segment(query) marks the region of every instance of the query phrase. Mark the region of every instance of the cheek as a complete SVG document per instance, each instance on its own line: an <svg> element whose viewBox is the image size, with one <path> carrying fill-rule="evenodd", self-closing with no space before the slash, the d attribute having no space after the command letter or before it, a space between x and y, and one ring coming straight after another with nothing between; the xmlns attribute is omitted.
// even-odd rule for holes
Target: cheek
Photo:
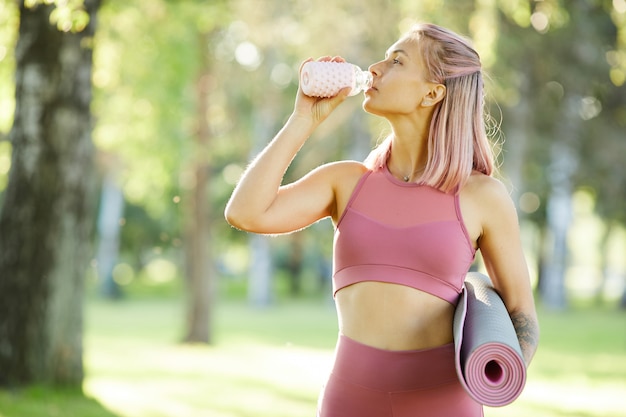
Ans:
<svg viewBox="0 0 626 417"><path fill-rule="evenodd" d="M396 100L396 106L403 109L407 111L412 111L418 108L421 101L418 99L419 95L414 89L406 88L397 94Z"/></svg>
<svg viewBox="0 0 626 417"><path fill-rule="evenodd" d="M398 89L395 91L387 91L383 94L379 93L379 94L366 97L363 103L364 110L374 114L398 113L405 114L413 112L419 107L420 101L418 100L418 96L414 91L410 91L406 89Z"/></svg>
<svg viewBox="0 0 626 417"><path fill-rule="evenodd" d="M414 109L418 108L421 103L422 99L427 92L424 89L424 85L417 83L407 83L399 89L397 96L398 102L407 107Z"/></svg>

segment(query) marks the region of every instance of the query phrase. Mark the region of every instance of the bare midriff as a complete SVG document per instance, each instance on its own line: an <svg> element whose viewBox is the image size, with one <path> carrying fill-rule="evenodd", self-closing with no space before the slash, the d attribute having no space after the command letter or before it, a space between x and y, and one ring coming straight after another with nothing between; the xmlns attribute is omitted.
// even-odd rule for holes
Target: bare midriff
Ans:
<svg viewBox="0 0 626 417"><path fill-rule="evenodd" d="M366 281L351 285L338 291L335 297L338 315L340 332L350 338L366 345L381 349L398 351L427 349L447 344L453 341L452 325L455 307L445 300L411 287L381 282Z"/></svg>

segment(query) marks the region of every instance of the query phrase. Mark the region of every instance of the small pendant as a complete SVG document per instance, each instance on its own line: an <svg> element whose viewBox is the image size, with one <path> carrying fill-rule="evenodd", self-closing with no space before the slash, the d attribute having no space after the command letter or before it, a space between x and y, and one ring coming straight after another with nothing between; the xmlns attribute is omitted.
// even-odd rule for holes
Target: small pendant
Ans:
<svg viewBox="0 0 626 417"><path fill-rule="evenodd" d="M409 176L404 176L403 178L404 182L408 182L409 180Z"/></svg>

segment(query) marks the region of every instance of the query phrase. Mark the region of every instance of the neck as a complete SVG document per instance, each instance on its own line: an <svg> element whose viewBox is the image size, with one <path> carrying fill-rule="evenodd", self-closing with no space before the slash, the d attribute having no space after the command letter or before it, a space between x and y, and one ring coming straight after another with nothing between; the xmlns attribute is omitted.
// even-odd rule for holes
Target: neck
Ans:
<svg viewBox="0 0 626 417"><path fill-rule="evenodd" d="M428 129L420 131L419 129L406 129L402 130L393 128L393 133L391 147L391 153L387 162L389 170L394 176L407 182L416 180L422 175L426 167L428 160Z"/></svg>

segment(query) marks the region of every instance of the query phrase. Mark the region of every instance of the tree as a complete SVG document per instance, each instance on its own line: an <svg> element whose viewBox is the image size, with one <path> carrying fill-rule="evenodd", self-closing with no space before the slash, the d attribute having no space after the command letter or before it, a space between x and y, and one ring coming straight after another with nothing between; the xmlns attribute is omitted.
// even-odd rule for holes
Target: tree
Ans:
<svg viewBox="0 0 626 417"><path fill-rule="evenodd" d="M181 272L176 276L184 280L186 326L182 331L184 341L205 343L211 341L211 309L216 277L212 254L213 230L223 222L222 210L214 210L216 203L212 187L220 171L213 163L220 156L213 139L220 128L215 116L219 96L219 81L214 69L214 36L229 19L227 1L177 1L155 0L150 2L110 0L103 7L99 15L103 25L97 36L94 110L98 118L93 139L101 152L115 156L119 161L114 170L126 202L125 222L121 230L120 259L130 259L131 266L139 270L153 259L162 257L173 261Z"/></svg>
<svg viewBox="0 0 626 417"><path fill-rule="evenodd" d="M92 38L94 34L99 0L85 0L84 8L64 9L49 5L26 6L24 1L20 2L20 22L18 42L16 46L16 111L10 137L12 145L12 163L0 218L0 370L0 385L8 386L39 382L48 382L61 385L80 386L83 377L82 356L82 305L84 276L90 257L90 244L93 216L94 171L92 162L93 148L90 137L92 121L90 115ZM58 26L50 25L51 16Z"/></svg>
<svg viewBox="0 0 626 417"><path fill-rule="evenodd" d="M196 119L195 150L192 154L190 163L194 178L193 185L187 193L186 204L188 214L185 218L185 236L184 234L186 262L187 321L185 341L190 342L208 343L212 342L212 319L211 315L214 296L215 278L212 266L212 254L210 238L211 234L209 203L208 198L210 178L210 165L209 161L211 134L207 118L212 81L211 68L208 47L211 37L211 33L201 33L198 37L198 54L201 62L196 87L197 100L196 109Z"/></svg>
<svg viewBox="0 0 626 417"><path fill-rule="evenodd" d="M616 214L623 211L621 201L611 198L623 189L624 177L619 158L623 140L618 121L624 96L617 82L623 73L615 56L621 56L618 12L614 10L615 18L611 21L611 4L606 2L572 1L566 4L552 0L541 2L506 2L500 15L500 35L498 41L498 73L502 79L499 95L504 115L503 129L506 135L505 168L517 165L516 182L520 194L526 192L539 196L544 204L527 217L541 229L543 243L539 254L539 290L545 304L552 308L562 309L567 306L565 275L569 266L568 235L572 213L572 194L580 187L593 188L598 194L598 207ZM603 213L603 219L612 220Z"/></svg>

